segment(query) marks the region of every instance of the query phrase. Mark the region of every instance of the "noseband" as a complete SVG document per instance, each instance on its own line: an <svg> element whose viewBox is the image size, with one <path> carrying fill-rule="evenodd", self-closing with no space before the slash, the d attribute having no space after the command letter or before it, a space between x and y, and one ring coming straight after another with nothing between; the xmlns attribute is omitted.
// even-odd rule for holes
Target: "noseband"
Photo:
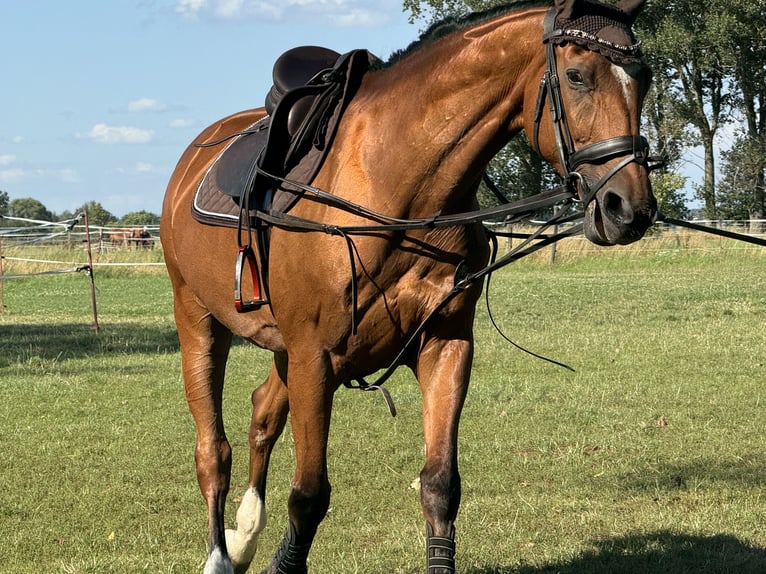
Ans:
<svg viewBox="0 0 766 574"><path fill-rule="evenodd" d="M568 124L564 108L557 68L553 39L565 36L564 30L555 30L556 10L552 9L545 16L543 43L546 47L546 70L540 84L534 119L533 147L539 152L539 131L546 98L548 98L560 163L564 172L564 180L573 195L579 196L584 208L594 199L597 192L621 169L633 162L646 166L649 171L662 165L660 158L650 156L648 140L640 135L629 135L616 137L590 144L579 150L575 150L574 143ZM575 170L583 164L599 164L624 155L623 160L617 164L591 188L581 174Z"/></svg>

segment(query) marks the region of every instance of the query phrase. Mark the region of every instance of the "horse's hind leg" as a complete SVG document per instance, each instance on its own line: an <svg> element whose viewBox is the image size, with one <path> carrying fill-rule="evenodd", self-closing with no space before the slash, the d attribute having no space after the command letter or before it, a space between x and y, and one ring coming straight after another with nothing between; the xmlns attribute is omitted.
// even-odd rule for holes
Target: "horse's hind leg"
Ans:
<svg viewBox="0 0 766 574"><path fill-rule="evenodd" d="M252 394L253 410L249 433L250 459L249 487L243 497L237 512L237 529L225 531L227 548L236 573L246 572L256 552L258 534L266 527L265 493L267 474L270 456L274 445L284 428L288 413L287 388L284 383L284 370L287 364L284 355L276 355L269 378Z"/></svg>
<svg viewBox="0 0 766 574"><path fill-rule="evenodd" d="M232 337L231 332L222 325L204 308L197 302L193 294L183 285L175 287L174 311L181 349L183 378L187 402L196 426L195 458L198 482L208 507L208 558L203 574L229 574L234 571L226 553L224 527L224 506L229 487L231 467L231 449L225 434L222 416L222 396L225 368Z"/></svg>
<svg viewBox="0 0 766 574"><path fill-rule="evenodd" d="M296 466L292 479L288 507L289 523L281 545L274 556L266 574L306 574L308 554L318 527L329 507L331 489L327 471L327 444L333 395L337 386L331 383L333 376L328 358L319 353L304 352L310 359L306 364L296 364L294 357L290 360L288 389L291 421L296 457ZM308 345L299 345L305 351Z"/></svg>

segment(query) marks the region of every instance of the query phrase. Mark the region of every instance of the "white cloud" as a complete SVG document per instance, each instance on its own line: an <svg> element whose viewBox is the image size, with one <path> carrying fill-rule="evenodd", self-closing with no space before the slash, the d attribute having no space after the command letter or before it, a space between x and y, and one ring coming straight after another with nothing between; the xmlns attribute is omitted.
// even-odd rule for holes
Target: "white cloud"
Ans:
<svg viewBox="0 0 766 574"><path fill-rule="evenodd" d="M216 8L216 15L225 19L235 18L240 15L243 5L243 0L218 0Z"/></svg>
<svg viewBox="0 0 766 574"><path fill-rule="evenodd" d="M227 20L241 19L245 18L276 21L282 20L287 13L296 20L320 20L325 24L338 27L361 26L374 26L386 23L389 19L390 9L395 6L400 9L399 3L394 4L393 0L220 0L177 0L175 11L185 17L209 17ZM390 4L389 9L384 4Z"/></svg>
<svg viewBox="0 0 766 574"><path fill-rule="evenodd" d="M17 182L25 177L27 174L25 171L19 168L12 168L10 169L0 170L0 182L5 183L10 183Z"/></svg>
<svg viewBox="0 0 766 574"><path fill-rule="evenodd" d="M5 166L15 163L16 159L16 155L7 154L3 154L5 155L0 155L0 165Z"/></svg>
<svg viewBox="0 0 766 574"><path fill-rule="evenodd" d="M78 132L77 137L81 139L88 139L97 143L104 144L144 144L152 141L154 135L154 131L132 127L122 126L110 126L104 123L100 123L93 126L89 132L83 134Z"/></svg>
<svg viewBox="0 0 766 574"><path fill-rule="evenodd" d="M157 111L161 111L166 109L166 106L157 100L151 98L143 97L128 103L128 110L132 112Z"/></svg>
<svg viewBox="0 0 766 574"><path fill-rule="evenodd" d="M60 180L65 183L77 183L81 181L80 177L77 171L71 168L65 168L58 171L57 175Z"/></svg>
<svg viewBox="0 0 766 574"><path fill-rule="evenodd" d="M185 17L194 17L202 10L206 3L206 0L178 0L175 11Z"/></svg>
<svg viewBox="0 0 766 574"><path fill-rule="evenodd" d="M138 162L135 166L135 171L139 173L152 173L156 171L156 170L153 164L146 162Z"/></svg>
<svg viewBox="0 0 766 574"><path fill-rule="evenodd" d="M18 144L18 143L22 143L24 140L23 136L18 135L13 137L12 142Z"/></svg>
<svg viewBox="0 0 766 574"><path fill-rule="evenodd" d="M184 128L192 126L194 123L194 121L189 119L178 118L170 121L169 127L178 129L179 128Z"/></svg>

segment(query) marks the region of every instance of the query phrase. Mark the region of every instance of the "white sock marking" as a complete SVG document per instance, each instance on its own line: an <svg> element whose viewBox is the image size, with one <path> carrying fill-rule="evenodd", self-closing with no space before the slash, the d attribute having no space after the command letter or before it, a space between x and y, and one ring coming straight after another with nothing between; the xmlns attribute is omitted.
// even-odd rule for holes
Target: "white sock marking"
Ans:
<svg viewBox="0 0 766 574"><path fill-rule="evenodd" d="M223 556L220 548L215 548L210 554L203 570L203 574L234 574L233 566L229 560Z"/></svg>
<svg viewBox="0 0 766 574"><path fill-rule="evenodd" d="M249 564L252 560L257 549L258 534L265 528L267 519L265 507L255 488L250 488L245 493L238 509L236 517L237 530L226 529L226 544L229 555L235 564Z"/></svg>

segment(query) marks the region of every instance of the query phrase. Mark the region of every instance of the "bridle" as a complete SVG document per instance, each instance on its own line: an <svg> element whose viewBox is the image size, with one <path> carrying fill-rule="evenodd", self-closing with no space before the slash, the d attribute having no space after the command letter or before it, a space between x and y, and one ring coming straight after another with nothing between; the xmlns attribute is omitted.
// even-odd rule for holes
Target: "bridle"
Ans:
<svg viewBox="0 0 766 574"><path fill-rule="evenodd" d="M556 10L552 9L547 12L544 23L543 42L546 48L546 70L540 83L534 119L533 147L539 154L539 132L546 99L548 99L560 163L564 172L564 180L574 196L580 199L585 210L597 193L616 173L631 163L635 162L646 167L650 171L662 165L662 159L650 155L648 140L640 135L631 135L619 136L590 144L576 151L565 113L557 69L554 39L567 36L564 31L555 29ZM622 156L626 156L611 169L593 186L589 186L584 177L576 169L585 164L598 164Z"/></svg>

